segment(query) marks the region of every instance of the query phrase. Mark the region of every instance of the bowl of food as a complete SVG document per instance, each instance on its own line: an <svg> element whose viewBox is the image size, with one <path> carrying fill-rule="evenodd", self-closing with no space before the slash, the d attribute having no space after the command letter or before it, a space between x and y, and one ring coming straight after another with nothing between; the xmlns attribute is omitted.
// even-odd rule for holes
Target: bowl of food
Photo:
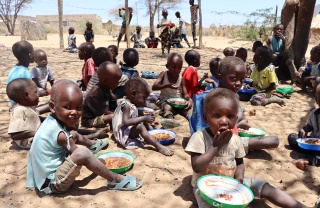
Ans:
<svg viewBox="0 0 320 208"><path fill-rule="evenodd" d="M201 177L197 180L197 186L199 189L200 196L207 202L215 207L224 208L242 208L247 206L254 198L254 196L250 188L243 184L240 184L236 179L226 176L210 174L209 175L205 175Z"/></svg>
<svg viewBox="0 0 320 208"><path fill-rule="evenodd" d="M284 88L276 88L276 92L284 94L289 94L293 93L294 89L291 87L288 87Z"/></svg>
<svg viewBox="0 0 320 208"><path fill-rule="evenodd" d="M103 153L97 156L98 159L103 159L107 168L111 171L115 173L122 173L130 169L132 166L134 162L134 157L130 153L124 152L115 151L113 152L109 152Z"/></svg>
<svg viewBox="0 0 320 208"><path fill-rule="evenodd" d="M307 150L320 151L320 138L298 138L297 140L298 146L302 148Z"/></svg>
<svg viewBox="0 0 320 208"><path fill-rule="evenodd" d="M181 98L170 98L165 101L172 107L175 108L183 109L187 107L188 103L185 99Z"/></svg>
<svg viewBox="0 0 320 208"><path fill-rule="evenodd" d="M257 128L252 127L247 130L241 129L240 128L238 129L239 133L239 136L242 137L262 137L266 135L264 134L268 133L264 130L259 128Z"/></svg>
<svg viewBox="0 0 320 208"><path fill-rule="evenodd" d="M249 94L254 94L255 90L253 87L249 87L247 88L243 86L242 86L240 90L237 92Z"/></svg>
<svg viewBox="0 0 320 208"><path fill-rule="evenodd" d="M138 110L139 115L149 116L154 114L154 109L147 107L139 107L137 108Z"/></svg>
<svg viewBox="0 0 320 208"><path fill-rule="evenodd" d="M153 129L148 131L151 136L156 139L156 141L163 145L168 145L174 143L176 137L176 133L170 130L162 129Z"/></svg>

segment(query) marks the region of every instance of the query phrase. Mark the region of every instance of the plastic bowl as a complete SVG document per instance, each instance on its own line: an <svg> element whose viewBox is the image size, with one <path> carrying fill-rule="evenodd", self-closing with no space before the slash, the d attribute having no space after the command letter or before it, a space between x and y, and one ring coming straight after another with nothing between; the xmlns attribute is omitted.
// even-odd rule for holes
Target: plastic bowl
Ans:
<svg viewBox="0 0 320 208"><path fill-rule="evenodd" d="M305 143L305 141L311 139L316 140L320 140L320 138L303 138L305 139L298 138L297 140L298 146L302 148L307 150L320 151L320 145L313 144L309 144Z"/></svg>
<svg viewBox="0 0 320 208"><path fill-rule="evenodd" d="M172 107L175 108L183 109L187 107L187 101L185 99L181 98L170 98L165 101ZM186 103L184 104L176 104L171 102L173 101L178 101Z"/></svg>
<svg viewBox="0 0 320 208"><path fill-rule="evenodd" d="M251 85L253 81L251 78L245 78L244 81L245 84L247 84Z"/></svg>
<svg viewBox="0 0 320 208"><path fill-rule="evenodd" d="M237 180L233 178L226 176L210 174L209 175L205 175L201 177L197 180L197 186L200 191L200 196L207 202L215 207L224 208L242 208L247 206L254 198L253 194L249 187L243 184L239 184ZM233 196L229 201L224 198L220 197L220 194L227 194Z"/></svg>
<svg viewBox="0 0 320 208"><path fill-rule="evenodd" d="M109 170L115 173L122 173L130 169L134 163L134 157L130 153L124 152L115 151L113 152L109 152L103 153L97 156L97 158L100 158L105 159L111 157L123 157L129 159L131 162L131 164L127 166L121 168L113 169L109 168Z"/></svg>
<svg viewBox="0 0 320 208"><path fill-rule="evenodd" d="M174 131L163 129L152 129L154 130L150 130L148 131L151 136L154 134L161 133L167 133L173 138L169 140L158 140L156 141L163 145L168 145L174 143L176 137L176 133Z"/></svg>
<svg viewBox="0 0 320 208"><path fill-rule="evenodd" d="M290 87L286 88L278 88L277 87L276 92L284 94L289 94L293 93L294 89Z"/></svg>
<svg viewBox="0 0 320 208"><path fill-rule="evenodd" d="M139 115L149 116L154 114L154 109L147 107L141 107L137 108L139 112ZM148 114L147 112L148 110Z"/></svg>
<svg viewBox="0 0 320 208"><path fill-rule="evenodd" d="M204 80L201 84L201 86L205 86L205 87L209 84L205 81Z"/></svg>
<svg viewBox="0 0 320 208"><path fill-rule="evenodd" d="M249 94L253 94L255 91L253 87L250 87L250 89L244 89L242 88L237 92Z"/></svg>
<svg viewBox="0 0 320 208"><path fill-rule="evenodd" d="M248 131L253 132L252 134L246 133L239 131L239 136L242 137L252 137L250 138L257 137L263 137L267 132L265 130L258 128L251 127Z"/></svg>

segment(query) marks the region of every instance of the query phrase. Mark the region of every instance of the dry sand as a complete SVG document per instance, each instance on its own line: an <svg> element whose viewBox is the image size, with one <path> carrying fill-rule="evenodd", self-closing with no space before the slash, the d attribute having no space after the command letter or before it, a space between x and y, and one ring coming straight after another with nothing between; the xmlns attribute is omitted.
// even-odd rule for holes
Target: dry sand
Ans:
<svg viewBox="0 0 320 208"><path fill-rule="evenodd" d="M0 105L1 115L0 126L0 207L110 207L196 207L190 183L192 171L190 164L190 156L184 152L183 147L190 136L188 122L183 118L177 115L176 119L184 125L173 130L177 133L176 142L171 146L175 151L175 155L171 157L165 157L148 147L131 151L125 150L111 140L107 149L100 152L116 150L129 152L135 156L135 166L127 173L144 178L144 186L136 192L109 191L106 187L107 182L99 176L92 175L86 168L82 168L81 173L73 189L66 194L49 196L37 195L36 191L25 189L27 159L28 151L20 150L13 145L7 133L9 117L9 103L5 91L6 81L9 70L13 67L16 61L11 51L12 44L20 39L17 37L1 37L0 42L10 48L0 48ZM286 99L286 106L282 107L272 104L265 107L257 107L251 106L244 102L242 103L247 111L257 109L257 116L248 116L249 123L253 126L265 129L269 135L278 135L280 139L280 144L278 148L273 150L264 150L251 152L245 157L246 176L262 178L278 188L285 191L296 199L308 206L313 206L318 196L320 179L318 167L311 167L309 172L304 172L295 168L291 161L299 155L295 152L289 150L286 139L288 134L296 131L305 124L310 109L315 106L315 101L307 95L295 92L290 99ZM77 54L63 53L58 48L58 36L49 34L47 41L30 41L36 49L41 48L47 52L49 63L56 79L66 78L74 80L80 78L83 62L77 58ZM222 57L221 49L227 46L240 47L244 44L251 45L250 43L241 42L229 43L229 39L218 37L205 37L206 47L213 47L200 50L201 58L200 76L207 71L210 58L220 55ZM146 70L158 72L163 71L166 59L161 57L161 49L139 49L140 62L136 69L140 71ZM96 35L96 47L116 44L116 40L109 36ZM265 200L255 199L249 207L259 208L270 207L277 207ZM184 54L188 48L171 50ZM41 98L41 103L47 102L48 98ZM82 35L78 35L78 44L82 39ZM154 80L147 80L151 86ZM123 41L120 47L126 46ZM124 51L121 47L119 54ZM250 60L253 53L249 53ZM35 65L31 64L30 69Z"/></svg>

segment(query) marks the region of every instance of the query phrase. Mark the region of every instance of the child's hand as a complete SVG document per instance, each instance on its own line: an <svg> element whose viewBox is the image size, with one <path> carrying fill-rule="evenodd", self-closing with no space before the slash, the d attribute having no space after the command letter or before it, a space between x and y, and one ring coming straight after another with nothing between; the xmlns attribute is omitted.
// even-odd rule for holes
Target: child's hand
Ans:
<svg viewBox="0 0 320 208"><path fill-rule="evenodd" d="M192 99L190 99L186 102L188 102L186 108L184 109L188 109L192 108L193 104Z"/></svg>
<svg viewBox="0 0 320 208"><path fill-rule="evenodd" d="M157 24L157 28L161 27L159 26L161 25Z"/></svg>
<svg viewBox="0 0 320 208"><path fill-rule="evenodd" d="M305 129L300 129L298 133L299 138L306 138L306 134L304 130Z"/></svg>
<svg viewBox="0 0 320 208"><path fill-rule="evenodd" d="M239 176L235 179L239 181L238 182L239 184L243 184L243 177L241 176Z"/></svg>
<svg viewBox="0 0 320 208"><path fill-rule="evenodd" d="M221 133L218 131L213 140L213 147L217 147L219 149L224 145L228 143L232 137L233 133L232 130L228 129L226 130L225 131Z"/></svg>
<svg viewBox="0 0 320 208"><path fill-rule="evenodd" d="M204 80L208 83L214 83L214 80L210 78L207 78Z"/></svg>
<svg viewBox="0 0 320 208"><path fill-rule="evenodd" d="M144 121L151 124L155 121L155 116L144 116Z"/></svg>
<svg viewBox="0 0 320 208"><path fill-rule="evenodd" d="M178 89L180 87L178 85L170 83L169 85L168 83L168 87L174 89Z"/></svg>

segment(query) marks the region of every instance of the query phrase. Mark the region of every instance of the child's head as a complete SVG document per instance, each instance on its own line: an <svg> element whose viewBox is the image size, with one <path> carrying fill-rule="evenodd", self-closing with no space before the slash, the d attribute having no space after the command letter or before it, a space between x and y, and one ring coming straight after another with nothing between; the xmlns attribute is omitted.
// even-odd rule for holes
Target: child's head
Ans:
<svg viewBox="0 0 320 208"><path fill-rule="evenodd" d="M242 48L237 49L236 54L235 56L242 59L245 63L246 62L247 56L247 50L245 48L241 47Z"/></svg>
<svg viewBox="0 0 320 208"><path fill-rule="evenodd" d="M185 55L185 60L188 64L190 66L199 67L200 65L200 54L195 50L188 50Z"/></svg>
<svg viewBox="0 0 320 208"><path fill-rule="evenodd" d="M92 23L91 22L87 22L86 25L87 29L90 29L88 30L92 29Z"/></svg>
<svg viewBox="0 0 320 208"><path fill-rule="evenodd" d="M74 34L75 30L73 27L70 27L68 30L68 33L71 34L69 35Z"/></svg>
<svg viewBox="0 0 320 208"><path fill-rule="evenodd" d="M80 45L78 48L78 55L80 60L86 60L92 57L92 54L95 49L95 47L92 43L88 42L85 42L81 44Z"/></svg>
<svg viewBox="0 0 320 208"><path fill-rule="evenodd" d="M137 25L136 28L137 33L140 33L141 31L141 26Z"/></svg>
<svg viewBox="0 0 320 208"><path fill-rule="evenodd" d="M178 18L182 17L180 15L180 12L178 10L175 14L176 17Z"/></svg>
<svg viewBox="0 0 320 208"><path fill-rule="evenodd" d="M131 67L133 67L137 65L138 65L139 61L139 55L137 50L133 48L130 48L126 49L123 53L123 60L126 64L127 65Z"/></svg>
<svg viewBox="0 0 320 208"><path fill-rule="evenodd" d="M77 84L70 80L63 79L53 84L51 91L51 96L49 104L50 109L52 116L56 118L60 124L68 129L74 127L77 123L82 114L82 109L83 97L80 89Z"/></svg>
<svg viewBox="0 0 320 208"><path fill-rule="evenodd" d="M273 59L273 53L271 49L269 47L265 46L259 46L261 47L257 48L253 58L254 63L257 65L268 65L272 63Z"/></svg>
<svg viewBox="0 0 320 208"><path fill-rule="evenodd" d="M245 65L245 64L240 58L232 56L228 56L221 60L221 62L219 68L219 73L220 71L219 78L219 87L226 88L234 92L234 93L238 92L241 87L243 84L244 79L246 78L247 72Z"/></svg>
<svg viewBox="0 0 320 208"><path fill-rule="evenodd" d="M281 37L281 35L282 35L284 30L284 26L281 24L277 24L276 26L275 24L274 31L274 36L277 37Z"/></svg>
<svg viewBox="0 0 320 208"><path fill-rule="evenodd" d="M100 66L98 68L97 72L99 80L99 84L111 90L114 90L118 85L118 83L122 75L122 73L118 65L108 61L101 63Z"/></svg>
<svg viewBox="0 0 320 208"><path fill-rule="evenodd" d="M135 77L128 80L125 85L125 92L127 99L129 99L131 103L138 107L143 107L145 106L145 102L147 98L150 94L150 90L149 86L145 80L139 77Z"/></svg>
<svg viewBox="0 0 320 208"><path fill-rule="evenodd" d="M211 59L209 63L210 71L213 76L217 78L219 77L219 67L221 60L221 59L217 57L212 59Z"/></svg>
<svg viewBox="0 0 320 208"><path fill-rule="evenodd" d="M234 56L234 50L230 47L226 47L223 51L223 53L226 57L229 56Z"/></svg>
<svg viewBox="0 0 320 208"><path fill-rule="evenodd" d="M320 62L320 47L319 45L314 47L313 47L310 52L310 58L312 62L316 62L316 63Z"/></svg>
<svg viewBox="0 0 320 208"><path fill-rule="evenodd" d="M182 68L183 63L183 59L181 55L177 53L170 53L167 59L167 61L166 68L168 69L168 73L173 77L175 77L175 78L179 76Z"/></svg>
<svg viewBox="0 0 320 208"><path fill-rule="evenodd" d="M133 8L132 7L128 7L129 13L132 13L133 12Z"/></svg>
<svg viewBox="0 0 320 208"><path fill-rule="evenodd" d="M194 0L189 0L189 4L193 6L194 4Z"/></svg>
<svg viewBox="0 0 320 208"><path fill-rule="evenodd" d="M94 62L95 66L99 67L103 62L108 61L112 62L113 60L113 59L112 55L108 48L102 47L98 47L100 48L95 49L92 54L92 58Z"/></svg>
<svg viewBox="0 0 320 208"><path fill-rule="evenodd" d="M152 38L156 37L155 36L154 30L153 32L152 29L149 33L149 37Z"/></svg>
<svg viewBox="0 0 320 208"><path fill-rule="evenodd" d="M39 49L37 50L35 50L34 53L34 60L38 66L42 68L46 67L48 63L47 59L47 55L46 54L43 50Z"/></svg>
<svg viewBox="0 0 320 208"><path fill-rule="evenodd" d="M226 130L230 129L231 130L233 129L237 121L237 116L239 108L239 100L237 94L227 89L219 88L212 91L207 94L204 101L204 119L208 124L210 129L213 134L221 133Z"/></svg>
<svg viewBox="0 0 320 208"><path fill-rule="evenodd" d="M37 92L37 88L35 84L32 80L25 78L19 78L12 81L7 85L6 89L6 93L9 98L10 99L19 104L25 106L37 106L39 101L39 98Z"/></svg>
<svg viewBox="0 0 320 208"><path fill-rule="evenodd" d="M162 12L162 16L166 19L168 15L168 11L165 9L163 9Z"/></svg>
<svg viewBox="0 0 320 208"><path fill-rule="evenodd" d="M111 53L113 58L113 63L115 61L117 56L118 56L118 47L115 45L109 45L108 48Z"/></svg>
<svg viewBox="0 0 320 208"><path fill-rule="evenodd" d="M17 59L21 65L28 67L30 63L33 63L34 61L33 53L34 51L32 44L26 41L17 41L12 47L12 51L14 55Z"/></svg>
<svg viewBox="0 0 320 208"><path fill-rule="evenodd" d="M253 44L252 48L252 52L255 52L258 47L263 46L263 43L260 41L255 41Z"/></svg>

